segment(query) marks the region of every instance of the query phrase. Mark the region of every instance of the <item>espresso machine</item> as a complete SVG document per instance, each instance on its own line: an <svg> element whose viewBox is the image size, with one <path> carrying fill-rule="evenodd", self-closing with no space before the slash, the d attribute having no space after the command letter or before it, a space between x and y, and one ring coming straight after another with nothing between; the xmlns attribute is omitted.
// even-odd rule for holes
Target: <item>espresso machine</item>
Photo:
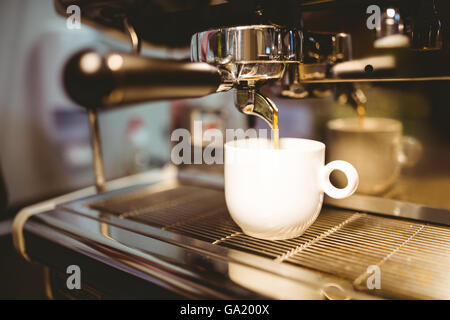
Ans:
<svg viewBox="0 0 450 320"><path fill-rule="evenodd" d="M445 83L450 80L448 19L448 5L441 1L368 1L334 0L168 1L165 5L157 1L107 0L92 1L55 0L55 9L62 16L67 16L67 7L75 5L81 9L82 21L130 44L129 52L89 48L75 54L67 62L63 75L64 85L68 95L88 113L94 164L95 186L23 209L14 220L13 229L15 246L25 259L46 265L49 298L96 298L167 297L238 299L270 298L291 299L368 299L399 298L450 299L450 278L446 271L450 265L450 221L448 208L358 194L338 202L328 198L317 221L301 236L295 239L275 241L256 239L244 234L229 216L224 199L223 175L169 165L165 168L111 181L105 179L98 114L144 101L193 98L228 91L234 92L236 112L261 119L271 128L279 108L266 93L269 86L277 96L300 101L307 98L319 99L331 96L335 101L356 108L367 103L368 98L359 85L366 83ZM333 28L320 16L325 12L344 18L352 17L373 33L374 39L355 38L343 22L341 28ZM156 59L143 55L143 46L189 47L190 57L182 60ZM66 268L76 264L84 271L82 290L66 289ZM381 272L381 288L369 286L374 266ZM379 14L372 30L367 17Z"/></svg>

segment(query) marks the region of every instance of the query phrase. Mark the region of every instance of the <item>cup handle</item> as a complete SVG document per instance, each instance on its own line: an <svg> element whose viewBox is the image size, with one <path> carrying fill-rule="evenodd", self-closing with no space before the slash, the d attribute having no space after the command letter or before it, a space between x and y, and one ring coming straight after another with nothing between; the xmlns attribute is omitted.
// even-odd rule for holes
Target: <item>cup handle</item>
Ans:
<svg viewBox="0 0 450 320"><path fill-rule="evenodd" d="M342 199L351 196L356 190L358 186L359 182L359 177L357 172L353 165L345 161L340 160L336 160L329 163L321 169L320 176L320 184L322 189L326 194L332 198L338 199ZM333 170L338 170L343 172L346 176L348 182L346 187L341 189L334 187L330 181L330 175Z"/></svg>
<svg viewBox="0 0 450 320"><path fill-rule="evenodd" d="M417 164L421 157L423 148L421 143L416 138L409 136L403 136L401 139L401 149L398 158L399 163L403 166L408 167L412 167Z"/></svg>

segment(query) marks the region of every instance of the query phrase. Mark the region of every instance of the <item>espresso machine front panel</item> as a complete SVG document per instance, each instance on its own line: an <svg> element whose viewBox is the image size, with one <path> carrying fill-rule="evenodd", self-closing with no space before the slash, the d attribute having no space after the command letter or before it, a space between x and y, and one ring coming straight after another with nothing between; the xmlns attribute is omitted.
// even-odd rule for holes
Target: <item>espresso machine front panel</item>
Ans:
<svg viewBox="0 0 450 320"><path fill-rule="evenodd" d="M203 181L197 173L194 177L185 175L179 179L153 184L126 187L103 194L60 204L53 210L41 213L29 219L23 230L25 257L52 266L55 287L59 288L56 274L62 272L69 261L61 257L82 256L80 267L92 274L107 272L111 267L124 273L128 277L140 279L143 284L155 285L174 294L192 298L211 298L242 299L265 298L294 299L449 299L449 279L446 269L450 259L448 254L450 227L422 222L383 217L362 212L328 207L324 209L315 223L301 236L294 239L277 241L261 240L245 235L231 219L227 211L220 179L215 181L210 175ZM129 293L129 297L150 294L151 290L142 285L135 287L130 279L121 283L121 292ZM379 266L382 277L381 289L371 290L367 283L371 275L370 266ZM120 292L115 288L102 289L103 281L91 279L90 287L100 298L110 297L107 292Z"/></svg>
<svg viewBox="0 0 450 320"><path fill-rule="evenodd" d="M349 299L411 298L420 299L450 299L450 278L447 271L450 264L450 206L432 201L432 188L426 188L426 173L438 169L435 153L429 152L420 169L424 171L410 184L428 189L426 205L403 198L357 195L341 202L328 199L317 220L304 234L295 239L274 241L256 239L246 235L232 220L226 208L223 187L223 175L188 166L170 167L171 175L151 172L107 182L104 176L98 113L148 100L191 98L227 91L234 92L236 111L259 118L265 126L274 124L278 101L317 117L305 117L309 122L326 123L325 110L333 109L334 116L343 116L339 104L345 104L354 115L365 105L388 106L394 110L399 96L417 106L414 89L429 90L436 101L440 96L435 92L447 92L450 75L448 44L449 7L447 1L431 0L362 1L356 0L314 0L184 1L54 0L56 11L64 17L70 4L81 8L84 22L130 42L130 53L93 48L74 54L68 61L64 71L65 87L70 97L88 111L97 187L22 210L14 222L14 239L16 247L25 258L50 266L50 281L54 297L71 296L62 286L60 276L71 257L76 257L94 277L86 280L86 297L147 297L157 288L168 297L208 298ZM145 48L189 48L181 59L153 59L142 54ZM374 289L369 283L374 268L381 271L382 287ZM368 17L378 7L380 20L375 29L370 27ZM448 185L448 167L440 177L433 186ZM125 280L116 286L107 278L122 274ZM420 189L399 184L406 196ZM416 109L419 116L428 117L424 107ZM447 145L441 148L440 159L446 159ZM290 124L294 128L300 126L292 116ZM396 194L394 187L386 194Z"/></svg>

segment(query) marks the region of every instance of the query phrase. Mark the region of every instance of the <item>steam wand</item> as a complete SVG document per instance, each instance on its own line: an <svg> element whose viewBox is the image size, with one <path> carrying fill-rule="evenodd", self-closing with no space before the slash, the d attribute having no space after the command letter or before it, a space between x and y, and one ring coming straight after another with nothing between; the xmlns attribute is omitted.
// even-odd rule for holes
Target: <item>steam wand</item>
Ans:
<svg viewBox="0 0 450 320"><path fill-rule="evenodd" d="M106 182L104 166L103 154L102 150L100 130L99 128L98 111L99 108L89 108L87 109L89 124L91 144L93 153L93 162L95 178L95 184L97 192L100 193L104 192L106 189ZM141 40L136 32L134 28L129 22L127 18L125 18L124 23L125 28L128 34L131 41L132 47L132 53L137 54L141 53L141 46L142 48Z"/></svg>

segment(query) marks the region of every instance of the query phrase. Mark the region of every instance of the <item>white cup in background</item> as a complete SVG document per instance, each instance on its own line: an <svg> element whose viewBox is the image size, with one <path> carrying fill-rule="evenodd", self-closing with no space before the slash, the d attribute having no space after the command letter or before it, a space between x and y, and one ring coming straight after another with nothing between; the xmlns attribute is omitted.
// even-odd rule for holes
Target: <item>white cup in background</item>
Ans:
<svg viewBox="0 0 450 320"><path fill-rule="evenodd" d="M393 119L385 118L374 118L366 117L361 124L358 118L345 118L332 120L327 123L327 160L332 161L336 159L340 159L351 162L357 170L361 181L356 192L366 194L379 194L385 191L395 183L399 177L402 166L412 166L417 163L422 152L422 147L419 141L414 138L403 135L403 127L401 122ZM336 185L345 185L345 177L335 175Z"/></svg>
<svg viewBox="0 0 450 320"><path fill-rule="evenodd" d="M225 144L225 194L227 206L231 216L246 234L262 239L277 240L293 238L302 234L316 219L322 206L324 192L331 197L340 199L353 195L358 185L358 173L352 165L343 161L333 161L325 166L325 145L320 142L305 139L283 138L280 142L280 149L274 150L272 140L262 139L247 139L229 142ZM341 190L336 188L329 182L329 176L333 170L340 170L346 175L348 182L347 186Z"/></svg>

